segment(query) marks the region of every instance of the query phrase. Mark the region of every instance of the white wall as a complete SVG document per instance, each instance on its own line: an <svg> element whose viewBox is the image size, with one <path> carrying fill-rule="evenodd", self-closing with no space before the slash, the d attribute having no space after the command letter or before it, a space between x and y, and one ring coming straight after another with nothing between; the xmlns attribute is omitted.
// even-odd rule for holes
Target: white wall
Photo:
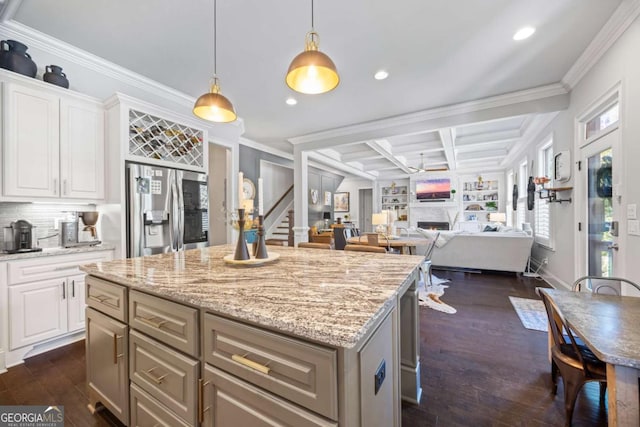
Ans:
<svg viewBox="0 0 640 427"><path fill-rule="evenodd" d="M374 182L366 179L347 177L341 182L336 191L339 192L349 192L349 196L350 200L349 204L350 212L345 212L335 213L335 216L343 218L347 213L349 216L351 221L358 227L362 226L359 216L359 207L360 203L359 196L359 190L364 189L374 189ZM379 211L379 206L377 210L376 210L374 202L373 212Z"/></svg>
<svg viewBox="0 0 640 427"><path fill-rule="evenodd" d="M575 123L576 118L585 112L591 104L600 98L618 83L622 82L621 121L620 135L621 141L621 151L616 159L616 167L622 168L622 184L624 193L618 208L622 210L621 223L620 251L613 256L618 256L620 269L617 273L636 282L640 282L640 270L637 266L637 261L640 257L640 237L626 235L626 206L631 203L640 204L640 169L637 164L640 159L640 121L636 117L640 111L640 59L637 54L640 43L640 21L637 19L599 61L572 90L569 108L565 111L561 112L546 130L542 132L539 138L532 142L527 152L528 158L535 158L535 146L552 131L554 139L554 153L564 150L571 150L571 160L574 164L571 181L562 184L575 187L576 175L575 161L579 152L576 146ZM555 250L549 250L534 244L534 256L539 259L548 256L549 263L544 270L552 283L570 285L579 272L576 267L577 261L576 235L577 231L577 199L583 196L574 191L572 195L574 202L570 205L564 204L554 204L551 209L555 240Z"/></svg>

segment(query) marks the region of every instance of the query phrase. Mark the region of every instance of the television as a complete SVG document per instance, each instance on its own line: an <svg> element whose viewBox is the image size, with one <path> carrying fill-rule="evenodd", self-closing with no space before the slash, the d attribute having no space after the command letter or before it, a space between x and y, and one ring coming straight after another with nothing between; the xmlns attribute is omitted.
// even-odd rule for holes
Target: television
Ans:
<svg viewBox="0 0 640 427"><path fill-rule="evenodd" d="M416 199L419 201L439 201L451 199L451 179L442 177L440 178L432 178L420 179L416 181Z"/></svg>

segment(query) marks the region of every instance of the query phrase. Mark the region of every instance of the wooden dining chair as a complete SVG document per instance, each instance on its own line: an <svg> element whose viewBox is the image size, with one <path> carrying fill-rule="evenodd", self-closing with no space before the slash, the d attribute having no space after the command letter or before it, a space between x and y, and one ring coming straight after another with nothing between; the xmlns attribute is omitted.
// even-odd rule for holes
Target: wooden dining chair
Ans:
<svg viewBox="0 0 640 427"><path fill-rule="evenodd" d="M584 384L593 381L601 382L600 395L600 404L604 404L604 393L606 389L606 363L597 358L589 348L582 344L578 343L565 320L550 297L544 293L540 293L547 313L552 342L551 346L553 394L557 393L558 374L563 378L564 388L565 426L570 427L576 399Z"/></svg>
<svg viewBox="0 0 640 427"><path fill-rule="evenodd" d="M428 243L427 243L424 256L423 267L423 282L425 286L430 286L432 283L432 274L431 267L432 269L431 257L437 241L441 233L437 231L428 231L417 227L416 231L420 234L427 239ZM428 275L428 284L426 280Z"/></svg>
<svg viewBox="0 0 640 427"><path fill-rule="evenodd" d="M372 246L360 244L347 244L344 249L346 251L371 252L369 253L387 253L386 249L384 247L376 246Z"/></svg>
<svg viewBox="0 0 640 427"><path fill-rule="evenodd" d="M327 243L319 243L302 242L298 243L298 248L302 248L319 249L331 250L332 248L331 244Z"/></svg>

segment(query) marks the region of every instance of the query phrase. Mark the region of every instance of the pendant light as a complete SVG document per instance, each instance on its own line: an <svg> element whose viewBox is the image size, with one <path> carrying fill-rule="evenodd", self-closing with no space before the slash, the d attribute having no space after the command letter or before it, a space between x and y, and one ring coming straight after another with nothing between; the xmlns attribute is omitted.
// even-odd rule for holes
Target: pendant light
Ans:
<svg viewBox="0 0 640 427"><path fill-rule="evenodd" d="M210 91L200 96L196 101L193 108L193 113L198 117L212 122L225 123L234 121L237 117L235 110L231 102L224 96L220 92L219 80L217 76L217 52L216 21L217 9L216 0L214 0L214 74L210 84Z"/></svg>
<svg viewBox="0 0 640 427"><path fill-rule="evenodd" d="M314 27L314 2L311 0L311 30L305 35L305 50L294 58L289 67L286 77L286 83L292 89L298 92L306 94L320 94L333 90L338 84L340 79L335 65L331 59L325 54L318 50L319 42L319 36Z"/></svg>

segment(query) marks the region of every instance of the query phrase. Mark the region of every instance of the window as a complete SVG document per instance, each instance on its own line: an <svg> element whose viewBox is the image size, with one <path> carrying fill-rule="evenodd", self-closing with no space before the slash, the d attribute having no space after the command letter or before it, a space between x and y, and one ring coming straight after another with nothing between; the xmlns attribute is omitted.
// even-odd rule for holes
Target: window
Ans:
<svg viewBox="0 0 640 427"><path fill-rule="evenodd" d="M587 122L585 128L585 139L589 139L595 135L599 134L604 130L613 125L617 123L619 119L619 104L616 102L615 104Z"/></svg>
<svg viewBox="0 0 640 427"><path fill-rule="evenodd" d="M522 229L523 227L523 223L527 223L527 196L528 174L527 160L525 159L519 164L518 179L518 197L516 218L516 222L515 227Z"/></svg>
<svg viewBox="0 0 640 427"><path fill-rule="evenodd" d="M551 218L550 205L546 199L540 199L540 193L537 194L535 208L535 220L534 229L535 241L539 244L553 249L551 223ZM550 136L538 149L538 176L544 176L550 178L553 176L553 140ZM552 185L547 184L547 188Z"/></svg>

